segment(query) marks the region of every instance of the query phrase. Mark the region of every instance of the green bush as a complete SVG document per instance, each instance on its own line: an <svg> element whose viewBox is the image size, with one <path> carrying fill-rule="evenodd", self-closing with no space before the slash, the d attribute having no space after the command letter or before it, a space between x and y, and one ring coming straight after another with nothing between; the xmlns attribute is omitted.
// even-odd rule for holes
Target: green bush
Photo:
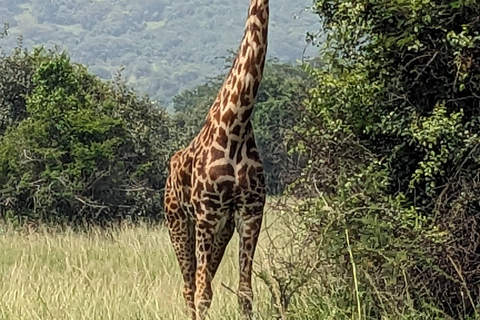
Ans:
<svg viewBox="0 0 480 320"><path fill-rule="evenodd" d="M0 198L1 214L4 219L18 221L38 221L50 223L107 223L127 217L135 220L141 217L157 219L161 217L162 191L166 177L168 160L181 142L176 136L175 127L164 110L156 107L146 98L140 98L118 79L107 84L87 72L85 67L71 63L67 55L38 49L32 54L15 54L4 59L12 60L24 70L34 70L26 91L15 91L22 79L11 77L2 78L4 83L10 83L11 93L22 97L15 106L15 110L25 110L23 119L12 119L19 123L9 128L0 139ZM2 104L0 108L9 110L10 104Z"/></svg>
<svg viewBox="0 0 480 320"><path fill-rule="evenodd" d="M332 109L328 106L320 107L315 98L306 103L304 119L308 119L309 129L301 122L297 128L298 150L309 156L309 162L302 175L291 188L296 200L288 199L289 203L282 204L287 224L295 226L289 236L288 246L280 248L274 242L269 250L271 259L262 276L280 303L282 311L286 318L299 319L448 319L445 313L438 309L432 293L417 271L435 267L432 251L440 249L445 237L422 212L411 206L408 199L402 194L390 194L390 173L385 161L369 151L352 133L352 128L337 119L326 116ZM326 86L320 86L311 91L312 97L331 97L331 93L321 94ZM313 117L312 111L318 112L317 117ZM271 278L266 276L267 272L273 274ZM295 221L287 221L291 215ZM347 81L342 86L349 86Z"/></svg>
<svg viewBox="0 0 480 320"><path fill-rule="evenodd" d="M316 0L315 9L321 18L326 37L322 52L323 65L309 70L316 84L309 96L302 119L295 129L297 139L296 150L307 156L309 163L303 175L292 188L296 195L312 197L300 208L304 237L296 242L304 253L308 252L306 243L314 243L311 260L320 267L310 269L311 281L319 286L302 291L291 308L306 318L433 319L465 319L478 318L480 301L479 194L480 68L480 3L476 1L388 1ZM302 303L306 298L309 302L306 309Z"/></svg>
<svg viewBox="0 0 480 320"><path fill-rule="evenodd" d="M480 67L478 60L480 53L480 3L476 1L390 1L360 2L317 0L317 9L330 33L327 59L335 75L340 71L351 76L360 76L358 85L341 92L346 122L365 147L384 159L389 170L391 194L403 194L410 205L433 221L430 226L442 230L447 235L442 247L433 249L431 266L417 270L424 275L423 282L437 299L438 306L455 317L476 313L477 305L480 300L480 278L477 225L479 221L478 204L480 199L478 179L479 170L478 135L479 131Z"/></svg>

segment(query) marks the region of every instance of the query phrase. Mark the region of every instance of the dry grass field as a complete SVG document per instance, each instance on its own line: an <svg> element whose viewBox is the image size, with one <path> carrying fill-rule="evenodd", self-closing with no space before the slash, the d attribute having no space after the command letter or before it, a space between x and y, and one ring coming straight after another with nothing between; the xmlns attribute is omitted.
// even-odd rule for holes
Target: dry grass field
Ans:
<svg viewBox="0 0 480 320"><path fill-rule="evenodd" d="M0 320L33 319L90 319L185 319L183 298L181 294L182 282L178 266L165 228L127 227L106 234L96 230L86 233L44 231L29 233L15 231L7 226L0 226ZM222 283L236 290L238 278L237 252L238 248L238 235L234 236L228 248L214 282L214 296L210 315L210 319L238 319L237 300L234 294L222 286ZM268 231L262 233L256 257L256 270L266 266L266 254L271 236L277 237L282 235L282 224L278 223L272 211L267 211L263 225ZM259 319L269 318L270 302L270 295L267 288L260 278L254 276L255 309Z"/></svg>

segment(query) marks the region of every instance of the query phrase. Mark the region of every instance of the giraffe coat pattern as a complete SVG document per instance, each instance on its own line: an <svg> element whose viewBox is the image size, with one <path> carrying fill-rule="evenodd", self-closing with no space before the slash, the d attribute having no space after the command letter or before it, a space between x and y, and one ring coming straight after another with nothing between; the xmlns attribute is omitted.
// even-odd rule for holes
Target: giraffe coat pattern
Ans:
<svg viewBox="0 0 480 320"><path fill-rule="evenodd" d="M269 9L268 0L251 0L244 35L237 55L221 89L206 118L204 125L199 133L186 148L180 150L172 157L165 192L165 214L171 240L182 273L184 284L183 294L186 302L189 316L192 320L204 320L212 299L211 281L214 277L234 230L238 231L240 237L239 256L240 272L238 294L239 305L245 318L251 318L253 296L251 282L253 258L261 226L265 199L265 182L262 164L255 140L251 119L254 104L263 73L267 48Z"/></svg>

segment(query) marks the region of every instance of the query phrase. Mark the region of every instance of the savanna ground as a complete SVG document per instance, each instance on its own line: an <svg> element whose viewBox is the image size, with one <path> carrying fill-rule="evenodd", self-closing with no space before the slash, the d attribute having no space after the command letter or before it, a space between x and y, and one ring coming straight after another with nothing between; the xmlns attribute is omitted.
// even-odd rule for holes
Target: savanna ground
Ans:
<svg viewBox="0 0 480 320"><path fill-rule="evenodd" d="M165 227L125 226L106 233L99 230L93 230L87 233L45 230L33 232L19 231L2 224L0 234L0 319L26 319L185 319L181 277L178 265ZM214 296L210 313L211 319L239 319L236 295L227 288L236 289L238 278L238 236L236 233L228 247L214 282ZM273 239L280 241L285 238L284 225L278 218L279 212L269 208L265 212L263 227L255 259L255 269L268 268L268 249ZM267 287L256 275L253 281L256 311L259 318L267 318L271 312L270 294Z"/></svg>

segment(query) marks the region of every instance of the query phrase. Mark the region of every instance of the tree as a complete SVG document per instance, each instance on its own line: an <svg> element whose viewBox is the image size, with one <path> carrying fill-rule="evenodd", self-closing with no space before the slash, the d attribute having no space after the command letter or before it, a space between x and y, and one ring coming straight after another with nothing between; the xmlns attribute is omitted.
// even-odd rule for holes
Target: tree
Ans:
<svg viewBox="0 0 480 320"><path fill-rule="evenodd" d="M168 115L163 109L154 106L148 99L139 97L118 79L113 82L103 82L87 72L84 66L71 63L67 54L36 49L33 54L15 55L9 58L17 61L14 65L34 72L25 92L17 90L22 86L10 86L12 96L21 95L24 99L19 101L17 108L26 114L15 126L10 126L0 139L0 215L9 220L52 222L57 223L108 223L128 217L134 220L143 217L161 219L162 200L168 160L181 142L176 136L175 128ZM18 77L4 77L3 82L16 84Z"/></svg>
<svg viewBox="0 0 480 320"><path fill-rule="evenodd" d="M413 297L408 316L433 315L426 309L429 303L437 308L436 318L449 314L456 319L475 312L480 300L478 235L480 188L479 182L480 80L480 2L467 0L428 1L380 0L371 1L317 0L314 8L321 18L327 41L321 50L324 66L309 70L317 83L306 106L306 112L297 128L298 150L311 157L299 191L317 196L315 202L305 209L309 228L320 230L316 235L323 240L326 233L334 240L348 228L352 256L357 266L361 303L368 318L378 318L392 314L403 316L404 303ZM324 244L323 249L338 253L339 257L348 253L337 248L348 239L342 236L330 246ZM357 308L355 300L349 307L349 313ZM351 290L350 284L344 288Z"/></svg>

